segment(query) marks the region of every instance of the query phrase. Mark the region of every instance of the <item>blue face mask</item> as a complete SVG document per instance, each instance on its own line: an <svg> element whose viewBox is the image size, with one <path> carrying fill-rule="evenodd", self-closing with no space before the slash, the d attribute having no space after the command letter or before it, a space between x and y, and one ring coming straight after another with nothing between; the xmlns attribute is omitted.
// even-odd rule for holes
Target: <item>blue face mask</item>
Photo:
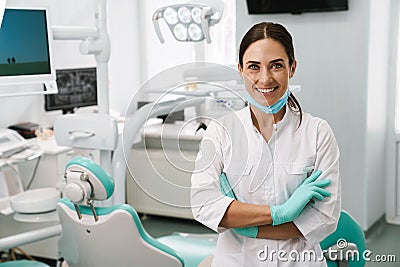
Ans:
<svg viewBox="0 0 400 267"><path fill-rule="evenodd" d="M275 114L287 103L290 93L289 89L287 89L285 93L283 95L277 102L270 106L264 106L260 104L253 99L247 91L244 96L244 97L248 103L249 103L262 111L267 114Z"/></svg>

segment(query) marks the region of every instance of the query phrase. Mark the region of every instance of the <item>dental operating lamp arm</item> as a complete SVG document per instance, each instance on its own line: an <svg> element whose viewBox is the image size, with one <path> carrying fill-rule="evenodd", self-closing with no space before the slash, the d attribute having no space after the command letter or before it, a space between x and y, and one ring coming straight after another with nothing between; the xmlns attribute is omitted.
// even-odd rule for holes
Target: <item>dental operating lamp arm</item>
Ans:
<svg viewBox="0 0 400 267"><path fill-rule="evenodd" d="M204 8L202 14L201 19L201 25L206 42L209 44L211 43L211 39L209 31L209 27L214 25L216 24L221 20L223 13L224 6L222 1L202 0L203 1L195 0L190 1L193 3L200 2L204 4L208 5L208 7Z"/></svg>
<svg viewBox="0 0 400 267"><path fill-rule="evenodd" d="M185 108L198 105L204 102L204 98L195 97L197 98L186 97L178 99L155 104L154 103L150 103L142 107L126 118L123 133L119 140L117 148L114 153L112 162L114 181L115 179L115 192L113 200L113 204L118 204L125 203L125 185L127 161L130 157L131 148L135 138L141 128L148 119L156 117L160 115L167 114L172 111L179 111Z"/></svg>
<svg viewBox="0 0 400 267"><path fill-rule="evenodd" d="M163 18L162 17L162 15L160 9L153 14L153 25L157 35L161 43L164 43L165 41L165 40L162 35L159 24L159 19Z"/></svg>
<svg viewBox="0 0 400 267"><path fill-rule="evenodd" d="M98 35L98 31L96 28L92 27L69 26L68 26L54 26L52 27L53 35L54 39L59 40L84 40L88 38L96 38Z"/></svg>
<svg viewBox="0 0 400 267"><path fill-rule="evenodd" d="M208 18L212 15L212 9L210 8L204 8L203 11L201 23L202 30L207 43L209 44L211 43L211 39L209 31L209 22Z"/></svg>
<svg viewBox="0 0 400 267"><path fill-rule="evenodd" d="M53 36L55 40L82 40L82 43L80 45L80 50L82 54L86 55L93 54L98 62L108 62L110 54L110 40L107 32L106 25L106 0L96 0L96 9L95 13L96 23L96 27L64 26L53 26L52 28Z"/></svg>

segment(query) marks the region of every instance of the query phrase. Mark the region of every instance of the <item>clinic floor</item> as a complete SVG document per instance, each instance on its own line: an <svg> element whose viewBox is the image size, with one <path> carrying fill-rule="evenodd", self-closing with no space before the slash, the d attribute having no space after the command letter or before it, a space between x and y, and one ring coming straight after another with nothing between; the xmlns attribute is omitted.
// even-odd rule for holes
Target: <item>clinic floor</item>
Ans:
<svg viewBox="0 0 400 267"><path fill-rule="evenodd" d="M374 253L370 256L371 258L375 255L396 255L396 262L387 262L383 263L371 262L367 263L366 267L382 266L383 267L400 267L400 225L394 225L388 224L381 220L366 233L367 239L367 249L371 250ZM188 220L154 216L143 216L142 220L144 227L150 235L156 238L176 232L197 233L213 233L212 231L194 221Z"/></svg>

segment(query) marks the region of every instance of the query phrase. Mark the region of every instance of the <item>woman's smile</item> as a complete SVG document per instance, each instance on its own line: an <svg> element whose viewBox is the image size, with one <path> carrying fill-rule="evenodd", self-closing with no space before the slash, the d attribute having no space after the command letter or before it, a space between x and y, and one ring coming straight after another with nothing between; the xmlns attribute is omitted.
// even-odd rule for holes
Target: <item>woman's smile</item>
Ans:
<svg viewBox="0 0 400 267"><path fill-rule="evenodd" d="M261 88L255 87L256 90L261 93L270 93L277 89L279 86L275 86L277 87L265 88Z"/></svg>
<svg viewBox="0 0 400 267"><path fill-rule="evenodd" d="M272 100L277 93L279 93L279 86L273 86L275 87L270 86L262 88L259 87L255 85L253 87L255 91L259 93L264 99L267 103L265 103L269 106L271 105L268 100Z"/></svg>

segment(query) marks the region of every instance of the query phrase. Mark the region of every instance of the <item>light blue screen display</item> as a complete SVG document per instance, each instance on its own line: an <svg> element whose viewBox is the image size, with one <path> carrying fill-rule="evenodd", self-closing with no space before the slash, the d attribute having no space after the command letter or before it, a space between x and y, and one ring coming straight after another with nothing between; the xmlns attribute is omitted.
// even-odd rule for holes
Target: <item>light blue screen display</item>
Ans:
<svg viewBox="0 0 400 267"><path fill-rule="evenodd" d="M46 10L7 9L6 8L0 30L0 76L32 75L39 74L50 74L51 70L49 56L49 49L47 29Z"/></svg>

